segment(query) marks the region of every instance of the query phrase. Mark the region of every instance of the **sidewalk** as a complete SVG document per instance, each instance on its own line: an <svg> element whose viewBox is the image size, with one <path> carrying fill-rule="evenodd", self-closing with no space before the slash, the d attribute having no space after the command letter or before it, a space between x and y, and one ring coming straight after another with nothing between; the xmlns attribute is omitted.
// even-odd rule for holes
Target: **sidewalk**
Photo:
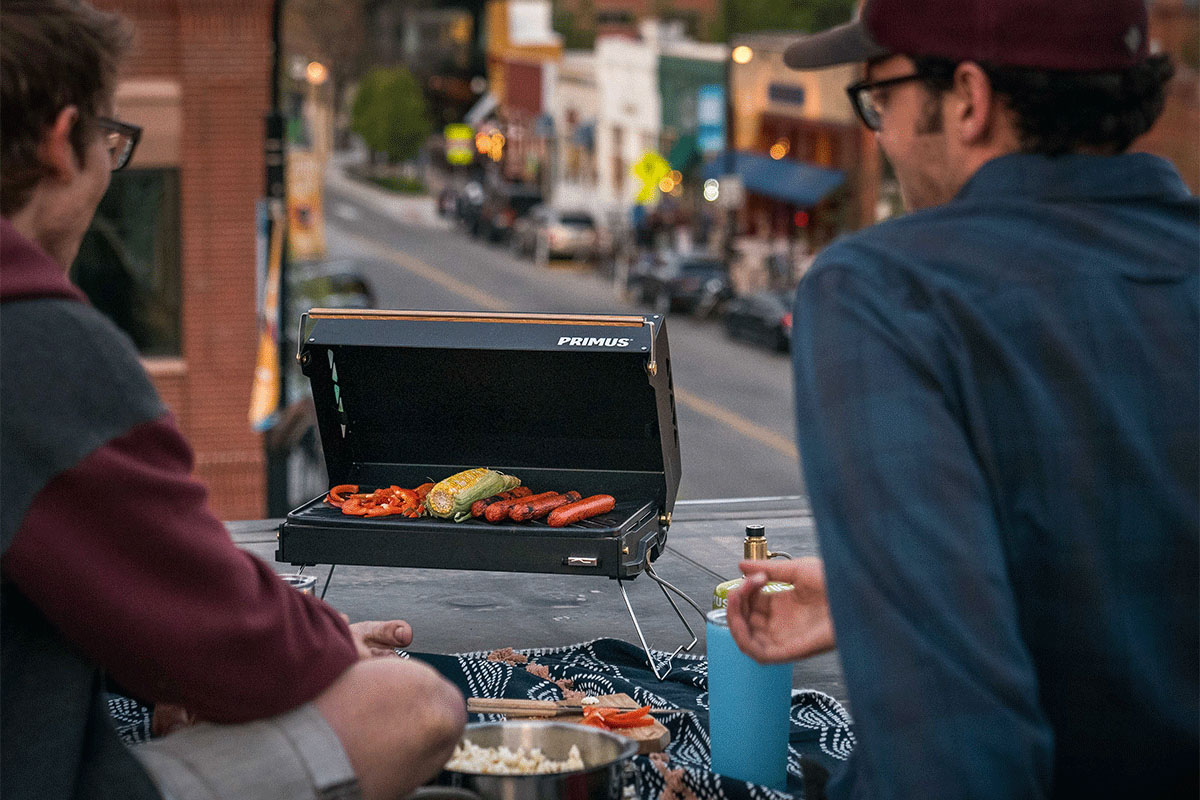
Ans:
<svg viewBox="0 0 1200 800"><path fill-rule="evenodd" d="M345 172L346 165L360 163L361 154L354 151L340 151L332 154L327 165L325 177L326 188L347 196L375 211L401 223L448 230L452 227L450 221L437 215L435 198L431 195L407 195L394 193L350 177ZM352 220L356 217L357 209L326 197L326 218Z"/></svg>

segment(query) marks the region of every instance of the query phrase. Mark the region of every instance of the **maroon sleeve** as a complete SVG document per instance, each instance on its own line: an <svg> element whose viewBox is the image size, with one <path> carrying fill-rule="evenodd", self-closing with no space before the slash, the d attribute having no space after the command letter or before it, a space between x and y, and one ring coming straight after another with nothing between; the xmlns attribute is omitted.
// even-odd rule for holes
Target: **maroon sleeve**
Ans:
<svg viewBox="0 0 1200 800"><path fill-rule="evenodd" d="M357 659L348 627L336 611L315 597L301 594L282 583L264 562L237 548L223 526L208 509L205 488L191 477L192 452L168 416L128 430L46 485L36 497L2 562L5 578L12 581L65 636L125 688L145 701L179 703L208 720L229 723L275 715L312 699Z"/></svg>

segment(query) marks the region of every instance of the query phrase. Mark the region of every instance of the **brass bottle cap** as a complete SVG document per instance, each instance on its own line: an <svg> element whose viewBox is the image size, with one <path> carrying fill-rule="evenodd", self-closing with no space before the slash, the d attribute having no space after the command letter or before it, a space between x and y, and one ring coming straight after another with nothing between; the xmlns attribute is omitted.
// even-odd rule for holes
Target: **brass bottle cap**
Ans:
<svg viewBox="0 0 1200 800"><path fill-rule="evenodd" d="M744 558L750 560L764 560L768 558L768 549L764 526L760 524L746 525L744 544Z"/></svg>

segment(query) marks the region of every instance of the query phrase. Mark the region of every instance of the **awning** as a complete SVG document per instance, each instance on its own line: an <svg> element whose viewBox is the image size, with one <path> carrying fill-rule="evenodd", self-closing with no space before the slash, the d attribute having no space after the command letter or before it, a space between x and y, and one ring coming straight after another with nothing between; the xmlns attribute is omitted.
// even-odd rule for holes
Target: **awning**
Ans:
<svg viewBox="0 0 1200 800"><path fill-rule="evenodd" d="M674 170L686 171L698 155L696 135L692 134L685 134L678 139L672 147L666 159Z"/></svg>
<svg viewBox="0 0 1200 800"><path fill-rule="evenodd" d="M498 99L490 92L485 92L466 114L463 119L465 123L474 127L488 118L496 109L498 105Z"/></svg>
<svg viewBox="0 0 1200 800"><path fill-rule="evenodd" d="M740 176L746 190L804 208L815 206L827 195L843 183L846 175L842 170L828 169L790 159L775 160L767 156L737 151L734 155L733 172ZM716 158L706 164L703 173L704 179L717 178L726 173L725 153L718 153Z"/></svg>

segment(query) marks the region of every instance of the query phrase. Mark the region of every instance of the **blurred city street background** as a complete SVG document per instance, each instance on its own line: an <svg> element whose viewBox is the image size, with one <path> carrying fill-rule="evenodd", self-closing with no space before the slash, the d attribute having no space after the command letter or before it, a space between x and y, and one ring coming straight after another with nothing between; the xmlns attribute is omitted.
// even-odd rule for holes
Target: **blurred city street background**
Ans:
<svg viewBox="0 0 1200 800"><path fill-rule="evenodd" d="M838 236L902 212L895 181L873 138L854 118L843 88L860 76L858 66L799 73L782 65L782 50L798 34L849 19L854 0L465 0L457 3L407 0L98 0L130 16L139 32L133 56L116 92L117 114L145 128L132 168L116 173L72 273L93 303L131 335L162 395L196 449L198 474L210 487L213 506L226 521L279 516L328 488L306 382L294 362L299 314L312 307L667 314L683 464L679 499L803 496L794 429L789 350L793 290L816 254ZM1172 54L1177 71L1161 122L1134 146L1172 159L1194 191L1200 184L1197 1L1152 0L1151 45Z"/></svg>

